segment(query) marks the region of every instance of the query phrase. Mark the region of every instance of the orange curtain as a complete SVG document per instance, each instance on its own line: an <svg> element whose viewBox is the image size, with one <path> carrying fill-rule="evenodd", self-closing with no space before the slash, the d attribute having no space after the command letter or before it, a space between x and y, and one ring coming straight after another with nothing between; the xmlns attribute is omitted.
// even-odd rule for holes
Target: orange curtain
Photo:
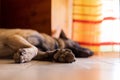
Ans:
<svg viewBox="0 0 120 80"><path fill-rule="evenodd" d="M111 6L111 5L115 5L115 3L113 4L114 1L120 1L118 0L73 0L73 21L72 32L72 36L73 40L74 40L78 42L83 46L91 49L96 52L102 51L101 50L103 47L100 46L107 46L105 45L109 46L114 44L116 45L120 45L119 41L115 42L112 40L109 41L109 39L108 35L104 35L107 31L104 30L109 30L109 26L107 26L108 22L104 22L107 21L112 21L112 22L117 20L118 16L113 16L115 15L114 12L115 12L114 9L116 8L112 7ZM117 26L113 26L112 25L111 29ZM115 29L117 29L120 28L120 26L118 26L119 27ZM106 37L107 37L107 39L103 39ZM120 38L118 39L116 40L119 40ZM110 34L109 32L107 33ZM112 35L109 35L109 37L110 36ZM117 24L119 24L118 22ZM112 14L114 15L111 15Z"/></svg>

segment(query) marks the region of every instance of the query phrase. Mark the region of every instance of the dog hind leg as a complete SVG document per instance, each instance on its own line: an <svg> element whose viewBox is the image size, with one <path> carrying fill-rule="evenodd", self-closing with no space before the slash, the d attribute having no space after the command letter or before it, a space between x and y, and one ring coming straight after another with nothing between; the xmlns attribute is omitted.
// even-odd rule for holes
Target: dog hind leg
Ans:
<svg viewBox="0 0 120 80"><path fill-rule="evenodd" d="M21 36L17 35L12 35L14 36L8 37L6 44L7 43L9 47L16 51L16 54L15 52L13 57L16 63L22 63L31 61L31 59L37 55L38 49L34 46L31 44L25 39Z"/></svg>

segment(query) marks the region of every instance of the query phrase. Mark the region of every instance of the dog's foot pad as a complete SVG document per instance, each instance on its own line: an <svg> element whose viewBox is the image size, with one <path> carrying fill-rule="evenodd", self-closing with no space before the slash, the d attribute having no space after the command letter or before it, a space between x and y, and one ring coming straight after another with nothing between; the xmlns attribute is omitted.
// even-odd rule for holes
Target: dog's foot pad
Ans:
<svg viewBox="0 0 120 80"><path fill-rule="evenodd" d="M14 55L14 59L16 63L23 63L31 61L31 59L32 59L30 55L31 55L31 52L27 51L27 49L22 48L24 49L19 49L17 53L15 54Z"/></svg>
<svg viewBox="0 0 120 80"><path fill-rule="evenodd" d="M71 63L75 61L75 57L71 50L67 49L58 49L54 55L53 57L56 62L67 63Z"/></svg>

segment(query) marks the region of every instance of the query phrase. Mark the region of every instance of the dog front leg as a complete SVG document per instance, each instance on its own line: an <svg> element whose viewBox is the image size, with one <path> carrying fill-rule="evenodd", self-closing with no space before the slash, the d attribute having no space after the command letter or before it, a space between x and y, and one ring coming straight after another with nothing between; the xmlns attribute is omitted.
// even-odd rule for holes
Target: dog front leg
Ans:
<svg viewBox="0 0 120 80"><path fill-rule="evenodd" d="M42 51L38 51L38 53L34 59L41 60L53 61L58 62L66 63L70 63L75 61L75 57L71 50L67 49L55 49L57 50L43 52Z"/></svg>
<svg viewBox="0 0 120 80"><path fill-rule="evenodd" d="M53 56L56 52L57 50L50 51L46 51L46 52L38 50L38 51L37 55L32 59L44 61L52 61L53 60Z"/></svg>

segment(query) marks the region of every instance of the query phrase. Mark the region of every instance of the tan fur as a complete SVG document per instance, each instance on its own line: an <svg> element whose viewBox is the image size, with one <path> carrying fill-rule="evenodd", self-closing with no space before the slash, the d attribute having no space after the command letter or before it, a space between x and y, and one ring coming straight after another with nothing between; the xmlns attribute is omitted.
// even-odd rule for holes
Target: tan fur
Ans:
<svg viewBox="0 0 120 80"><path fill-rule="evenodd" d="M30 44L25 40L23 40L27 38L26 37L32 34L38 34L38 33L32 30L28 30L14 29L0 29L0 57L2 57L12 55L12 53L13 53L19 49L19 48L26 47L34 47Z"/></svg>

